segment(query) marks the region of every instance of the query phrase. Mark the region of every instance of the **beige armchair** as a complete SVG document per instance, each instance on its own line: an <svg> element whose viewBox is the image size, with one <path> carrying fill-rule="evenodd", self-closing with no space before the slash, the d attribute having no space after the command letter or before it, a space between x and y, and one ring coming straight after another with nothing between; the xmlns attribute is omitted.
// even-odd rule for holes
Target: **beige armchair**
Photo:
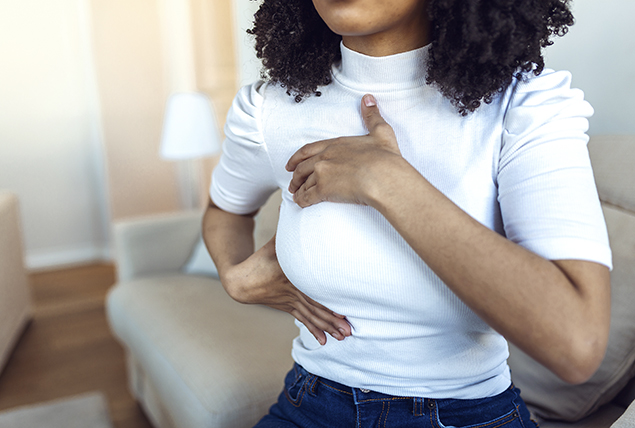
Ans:
<svg viewBox="0 0 635 428"><path fill-rule="evenodd" d="M31 300L27 277L23 260L23 247L18 206L18 198L13 194L7 191L0 191L0 371L3 369L15 345L31 316Z"/></svg>

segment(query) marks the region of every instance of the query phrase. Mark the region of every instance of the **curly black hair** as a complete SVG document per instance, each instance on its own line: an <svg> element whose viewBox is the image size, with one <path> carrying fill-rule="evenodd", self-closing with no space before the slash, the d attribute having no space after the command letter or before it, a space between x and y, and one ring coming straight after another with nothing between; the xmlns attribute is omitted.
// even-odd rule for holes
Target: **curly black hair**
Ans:
<svg viewBox="0 0 635 428"><path fill-rule="evenodd" d="M541 73L544 67L542 48L552 44L551 36L563 36L574 23L568 0L429 0L428 11L431 24L431 45L427 73L427 82L436 86L455 106L462 116L474 111L484 102L489 104L495 95L508 87L514 76L520 77L523 72ZM257 55L263 62L263 78L282 85L297 102L312 94L319 95L318 87L331 84L331 66L341 59L339 45L341 37L330 30L318 14L310 0L264 0L255 16L254 27L247 32L255 36Z"/></svg>

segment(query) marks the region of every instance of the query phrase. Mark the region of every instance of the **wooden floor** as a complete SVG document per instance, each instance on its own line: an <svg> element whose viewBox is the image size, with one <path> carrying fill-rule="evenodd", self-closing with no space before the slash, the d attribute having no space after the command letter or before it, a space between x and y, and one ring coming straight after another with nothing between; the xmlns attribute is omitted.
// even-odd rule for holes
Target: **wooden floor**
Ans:
<svg viewBox="0 0 635 428"><path fill-rule="evenodd" d="M114 266L106 264L100 264L40 273L30 275L34 308L34 316L21 338L0 377L0 410L28 404L51 400L97 390L103 392L107 397L111 419L115 428L151 428L149 422L128 391L123 350L110 332L104 310L104 301L107 291L115 281Z"/></svg>

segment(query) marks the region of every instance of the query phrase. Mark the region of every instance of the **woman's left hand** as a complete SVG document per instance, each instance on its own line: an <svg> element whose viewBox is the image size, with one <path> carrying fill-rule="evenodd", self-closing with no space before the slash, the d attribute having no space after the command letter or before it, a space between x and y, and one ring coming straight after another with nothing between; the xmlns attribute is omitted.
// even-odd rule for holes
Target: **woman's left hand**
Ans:
<svg viewBox="0 0 635 428"><path fill-rule="evenodd" d="M292 156L286 166L286 170L294 172L289 188L297 204L302 208L325 201L370 205L380 190L379 186L385 185L385 179L391 168L398 167L404 160L400 152L393 129L381 116L374 97L367 94L362 98L361 112L369 134L363 136L345 137L320 141L305 145Z"/></svg>

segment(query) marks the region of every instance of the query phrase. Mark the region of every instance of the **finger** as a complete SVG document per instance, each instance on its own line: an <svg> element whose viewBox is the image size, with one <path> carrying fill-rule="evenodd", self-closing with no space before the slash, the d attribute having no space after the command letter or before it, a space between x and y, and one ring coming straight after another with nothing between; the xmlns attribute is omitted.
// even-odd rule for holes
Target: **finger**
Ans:
<svg viewBox="0 0 635 428"><path fill-rule="evenodd" d="M293 172L293 175L289 185L288 189L290 193L295 193L306 181L309 176L311 176L315 168L315 164L319 159L315 156L310 158L303 161L296 166Z"/></svg>
<svg viewBox="0 0 635 428"><path fill-rule="evenodd" d="M294 317L305 325L305 326L321 344L324 344L322 340L326 340L325 335L326 332L338 341L344 340L346 331L342 328L341 330L324 319L329 315L326 313L315 314L315 308L311 308L308 306L298 305L290 312Z"/></svg>
<svg viewBox="0 0 635 428"><path fill-rule="evenodd" d="M293 198L295 203L302 208L306 208L307 207L324 201L324 198L319 194L318 190L318 186L314 185L310 187L303 185L293 194Z"/></svg>
<svg viewBox="0 0 635 428"><path fill-rule="evenodd" d="M291 313L291 314L306 327L309 331L321 345L325 345L327 340L324 331L320 329L313 324L298 311L296 310Z"/></svg>
<svg viewBox="0 0 635 428"><path fill-rule="evenodd" d="M310 311L311 315L307 315L316 326L327 332L339 340L351 335L351 326L344 317L335 313L329 309L305 295L301 295L306 303L306 308Z"/></svg>
<svg viewBox="0 0 635 428"><path fill-rule="evenodd" d="M316 175L312 172L305 180L304 182L297 185L292 189L291 184L289 191L294 194L294 201L296 198L296 194L300 193L301 194L305 193L309 189L315 186L317 183Z"/></svg>
<svg viewBox="0 0 635 428"><path fill-rule="evenodd" d="M323 140L307 144L302 147L291 156L285 167L287 171L294 171L298 164L311 157L323 151L333 140Z"/></svg>
<svg viewBox="0 0 635 428"><path fill-rule="evenodd" d="M394 133L391 126L384 120L379 111L376 99L371 94L367 94L362 98L361 111L364 122L370 134L388 138L393 137Z"/></svg>
<svg viewBox="0 0 635 428"><path fill-rule="evenodd" d="M332 336L339 340L343 340L344 338L343 334L339 332L339 328L330 322L336 319L328 314L328 313L317 308L305 305L300 305L296 307L297 314L305 320L309 325L305 324L309 329L314 328L320 331L328 333Z"/></svg>
<svg viewBox="0 0 635 428"><path fill-rule="evenodd" d="M338 325L334 323L337 319L331 315L328 311L324 311L318 308L309 306L298 306L292 313L297 320L300 320L322 345L322 338L325 338L324 333L327 333L337 340L339 341L344 340L347 335L351 336L344 327L338 327Z"/></svg>

